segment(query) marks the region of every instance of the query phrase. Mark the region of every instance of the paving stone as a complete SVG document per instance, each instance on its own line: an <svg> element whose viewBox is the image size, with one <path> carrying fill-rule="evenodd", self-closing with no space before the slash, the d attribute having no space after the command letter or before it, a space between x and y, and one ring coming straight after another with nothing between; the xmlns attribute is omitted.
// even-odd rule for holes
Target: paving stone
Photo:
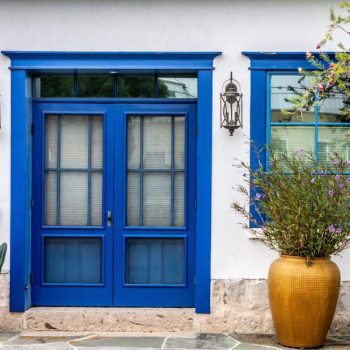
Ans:
<svg viewBox="0 0 350 350"><path fill-rule="evenodd" d="M49 344L33 345L5 345L0 349L3 350L72 350L72 349L68 344L62 343L57 343L53 344Z"/></svg>
<svg viewBox="0 0 350 350"><path fill-rule="evenodd" d="M156 348L160 349L165 339L164 337L154 337L150 336L148 337L97 337L80 340L71 341L70 344L79 349L84 348L90 348L97 347L99 348L104 347L110 349L111 347L118 348Z"/></svg>
<svg viewBox="0 0 350 350"><path fill-rule="evenodd" d="M8 342L6 342L6 345L36 345L41 344L58 343L62 343L81 338L82 337L76 336L20 336Z"/></svg>
<svg viewBox="0 0 350 350"><path fill-rule="evenodd" d="M15 336L21 334L18 332L0 332L0 343L7 341Z"/></svg>
<svg viewBox="0 0 350 350"><path fill-rule="evenodd" d="M251 344L242 343L235 347L235 349L240 350L264 350L271 349L271 346L265 346L263 345Z"/></svg>
<svg viewBox="0 0 350 350"><path fill-rule="evenodd" d="M175 349L177 348L186 349L230 349L238 343L235 340L228 336L223 334L217 334L201 333L197 334L195 338L169 338L167 339L163 348L166 349Z"/></svg>

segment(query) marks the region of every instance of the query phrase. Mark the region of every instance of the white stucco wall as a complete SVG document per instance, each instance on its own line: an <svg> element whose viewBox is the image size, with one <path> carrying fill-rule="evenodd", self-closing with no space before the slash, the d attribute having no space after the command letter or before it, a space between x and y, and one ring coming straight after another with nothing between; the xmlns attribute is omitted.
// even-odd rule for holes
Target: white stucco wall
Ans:
<svg viewBox="0 0 350 350"><path fill-rule="evenodd" d="M0 50L141 51L223 51L222 55L215 60L213 102L213 184L212 207L212 278L266 278L269 264L276 255L260 244L249 239L237 223L240 219L230 210L230 202L238 196L232 188L243 179L232 166L234 158L248 159L248 149L245 143L250 131L249 119L250 85L249 59L241 55L241 51L304 51L314 49L328 22L328 9L339 1L323 0L128 0L42 1L0 1ZM2 127L0 131L0 241L9 241L10 227L10 85L9 59L0 55L0 84ZM242 86L244 95L244 129L229 137L228 132L219 128L219 94L223 81L227 79L231 70ZM339 263L344 280L350 280L350 251Z"/></svg>

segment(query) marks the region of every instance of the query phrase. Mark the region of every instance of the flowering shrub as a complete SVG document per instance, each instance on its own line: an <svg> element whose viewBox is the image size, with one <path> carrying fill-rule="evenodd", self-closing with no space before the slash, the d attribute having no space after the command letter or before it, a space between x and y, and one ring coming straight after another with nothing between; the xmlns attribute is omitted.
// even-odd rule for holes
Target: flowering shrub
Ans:
<svg viewBox="0 0 350 350"><path fill-rule="evenodd" d="M327 257L333 254L338 254L350 245L350 175L343 174L349 169L349 162L335 154L329 165L317 164L312 153L301 150L291 155L283 154L277 154L271 149L270 156L269 172L265 171L262 163L257 169L253 169L242 161L237 166L243 170L245 185L238 186L238 190L250 203L250 208L237 202L232 203L232 207L247 220L243 225L249 231L260 241L282 255L287 255L304 257L310 262L313 258ZM261 229L250 228L249 222Z"/></svg>
<svg viewBox="0 0 350 350"><path fill-rule="evenodd" d="M306 52L306 57L312 65L314 69L306 71L300 68L298 69L301 74L300 86L297 88L289 86L289 89L294 96L285 100L292 102L292 108L283 112L288 116L303 120L303 112L308 111L325 100L333 97L340 93L343 97L343 105L341 109L341 119L338 121L348 122L350 119L350 56L348 43L338 43L338 51L331 57L323 51L324 46L329 42L334 40L334 36L338 32L345 34L345 38L348 39L350 35L350 2L344 1L339 4L343 11L343 14L336 14L332 8L330 12L330 23L327 31L323 38L316 46L317 53ZM308 86L302 82L307 76L312 83Z"/></svg>

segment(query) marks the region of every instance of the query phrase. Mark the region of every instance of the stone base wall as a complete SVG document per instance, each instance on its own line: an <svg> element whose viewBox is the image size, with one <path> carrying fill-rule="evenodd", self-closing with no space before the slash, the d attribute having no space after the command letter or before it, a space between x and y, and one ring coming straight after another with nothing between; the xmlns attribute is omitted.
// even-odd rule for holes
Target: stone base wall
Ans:
<svg viewBox="0 0 350 350"><path fill-rule="evenodd" d="M167 308L125 308L41 307L33 308L23 313L12 313L8 312L9 296L9 274L0 274L0 330L7 331L24 330L33 331L54 330L87 332L91 331L98 332L108 331L119 332L171 332L250 333L269 334L274 333L268 302L267 284L266 280L249 280L245 279L217 280L212 280L212 311L210 315L196 314L193 309ZM336 313L330 332L333 335L350 335L350 282L342 282L340 296Z"/></svg>

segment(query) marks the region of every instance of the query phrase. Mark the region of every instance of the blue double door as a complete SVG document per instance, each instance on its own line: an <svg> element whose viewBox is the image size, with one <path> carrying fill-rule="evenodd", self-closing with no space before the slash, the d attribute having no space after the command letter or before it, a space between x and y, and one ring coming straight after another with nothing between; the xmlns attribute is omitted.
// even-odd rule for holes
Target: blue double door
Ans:
<svg viewBox="0 0 350 350"><path fill-rule="evenodd" d="M77 103L35 102L33 114L34 127L33 148L32 259L32 303L36 306L120 306L155 307L194 307L195 271L195 203L196 105L192 103Z"/></svg>

